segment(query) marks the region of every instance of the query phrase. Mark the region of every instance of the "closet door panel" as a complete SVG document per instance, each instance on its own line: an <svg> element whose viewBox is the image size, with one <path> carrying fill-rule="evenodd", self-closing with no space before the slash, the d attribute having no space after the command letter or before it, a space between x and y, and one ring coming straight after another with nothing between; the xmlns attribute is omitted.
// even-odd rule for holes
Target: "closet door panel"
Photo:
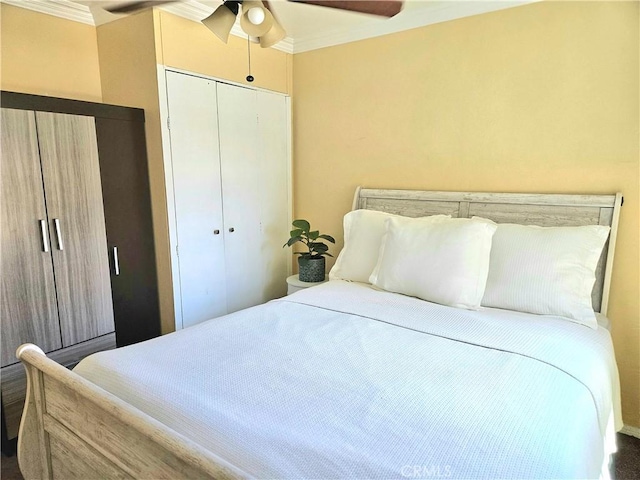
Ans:
<svg viewBox="0 0 640 480"><path fill-rule="evenodd" d="M264 273L263 302L286 295L287 285L282 279L288 277L288 261L291 251L282 247L289 235L291 225L289 215L289 136L288 105L284 96L265 92L257 92L257 101L259 144L260 194L260 210L262 230L260 257L263 263Z"/></svg>
<svg viewBox="0 0 640 480"><path fill-rule="evenodd" d="M63 346L68 346L114 331L114 322L99 165L95 127L95 121L92 117L42 112L37 112L36 116L46 198L51 230L53 259Z"/></svg>
<svg viewBox="0 0 640 480"><path fill-rule="evenodd" d="M260 187L261 182L258 155L259 146L256 104L256 91L239 87L218 83L218 110L222 177L223 205L225 228L225 239L228 311L232 312L259 304L263 302L264 268L261 252L262 235L260 205L261 200Z"/></svg>
<svg viewBox="0 0 640 480"><path fill-rule="evenodd" d="M183 74L167 72L167 81L171 150L175 203L179 275L183 328L227 313L227 285L225 275L225 250L218 131L217 103L215 82Z"/></svg>
<svg viewBox="0 0 640 480"><path fill-rule="evenodd" d="M1 141L2 167L0 171L0 184L2 224L0 246L0 277L2 302L1 311L2 332L1 339L2 366L17 362L15 351L20 344L27 342L35 343L46 352L61 348L61 343L48 229L46 223L46 212L38 147L34 112L2 108L1 119ZM44 221L44 231L40 221ZM44 251L45 242L48 252Z"/></svg>

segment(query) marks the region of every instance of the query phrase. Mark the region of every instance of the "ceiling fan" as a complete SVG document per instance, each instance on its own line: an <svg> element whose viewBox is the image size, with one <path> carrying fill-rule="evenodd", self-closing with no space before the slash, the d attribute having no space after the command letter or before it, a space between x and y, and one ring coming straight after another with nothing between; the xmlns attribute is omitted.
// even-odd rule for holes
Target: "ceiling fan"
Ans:
<svg viewBox="0 0 640 480"><path fill-rule="evenodd" d="M209 16L201 22L226 44L237 15L242 10L240 22L242 28L248 36L258 38L261 47L268 48L286 37L286 32L274 16L268 0L223 0L222 4ZM287 0L293 2L320 6L387 17L393 17L401 11L404 0ZM127 3L104 8L110 13L128 13L151 7L174 2L179 0L161 0L157 1L131 1Z"/></svg>

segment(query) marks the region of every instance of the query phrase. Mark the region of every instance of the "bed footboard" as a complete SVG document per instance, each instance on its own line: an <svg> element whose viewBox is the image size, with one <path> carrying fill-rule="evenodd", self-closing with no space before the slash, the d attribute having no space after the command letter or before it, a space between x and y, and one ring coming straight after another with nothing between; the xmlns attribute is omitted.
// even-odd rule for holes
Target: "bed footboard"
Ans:
<svg viewBox="0 0 640 480"><path fill-rule="evenodd" d="M36 345L26 344L19 347L17 354L27 370L27 395L18 435L18 459L21 471L26 480L60 478L142 478L165 479L190 478L248 478L245 473L183 436L125 402L51 360Z"/></svg>

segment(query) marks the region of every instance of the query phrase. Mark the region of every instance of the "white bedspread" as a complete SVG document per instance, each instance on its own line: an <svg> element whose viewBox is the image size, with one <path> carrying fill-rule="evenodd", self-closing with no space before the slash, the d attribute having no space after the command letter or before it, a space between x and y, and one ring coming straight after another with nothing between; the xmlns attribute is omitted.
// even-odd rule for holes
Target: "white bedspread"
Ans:
<svg viewBox="0 0 640 480"><path fill-rule="evenodd" d="M610 336L606 328L595 330L560 319L488 309L476 312L446 307L352 283L333 281L281 299L133 346L92 355L75 367L76 372L231 462L251 476L263 478L537 478L598 478L604 458L604 437L613 412L619 413L619 385Z"/></svg>

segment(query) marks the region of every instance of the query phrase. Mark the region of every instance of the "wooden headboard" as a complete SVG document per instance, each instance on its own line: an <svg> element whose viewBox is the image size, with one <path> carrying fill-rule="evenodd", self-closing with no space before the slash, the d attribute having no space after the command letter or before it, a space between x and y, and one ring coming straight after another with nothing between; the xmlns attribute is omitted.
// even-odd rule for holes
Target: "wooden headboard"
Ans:
<svg viewBox="0 0 640 480"><path fill-rule="evenodd" d="M460 218L483 217L499 223L514 223L527 225L556 226L602 225L612 227L609 239L603 250L596 272L596 280L592 294L592 301L594 310L606 315L620 208L622 204L622 194L600 195L546 194L490 193L370 189L357 187L352 209L369 209L412 217L445 214Z"/></svg>

